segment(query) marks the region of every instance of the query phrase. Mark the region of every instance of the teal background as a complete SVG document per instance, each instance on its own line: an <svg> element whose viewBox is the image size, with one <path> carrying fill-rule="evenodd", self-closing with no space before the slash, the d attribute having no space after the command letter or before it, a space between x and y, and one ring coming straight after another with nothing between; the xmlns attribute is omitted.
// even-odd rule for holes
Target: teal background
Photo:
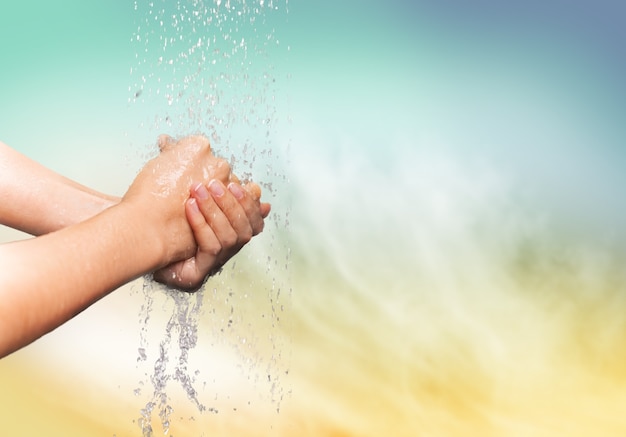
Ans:
<svg viewBox="0 0 626 437"><path fill-rule="evenodd" d="M0 8L0 140L52 168L92 187L121 195L145 160L154 153L157 133L206 132L217 151L233 161L235 169L261 182L274 210L266 230L241 258L238 285L252 297L238 300L241 332L289 338L280 348L291 373L281 383L293 394L271 426L280 435L388 435L424 435L623 435L626 429L621 413L626 376L622 348L626 322L624 262L626 209L622 194L626 185L626 8L618 1L402 1L275 1L279 9L245 16L243 23L228 14L208 25L173 24L172 17L193 2L104 2L4 2ZM17 381L12 393L20 393L33 373L51 385L50 394L71 405L52 417L61 436L80 418L98 417L101 428L90 428L122 433L145 404L130 395L136 387L137 310L143 297L119 291L58 331L2 362L5 381ZM258 311L279 283L288 292L281 323L264 332ZM203 419L231 436L266 422L223 412ZM100 370L81 374L94 393L63 392L69 381L91 366ZM216 37L215 45L181 57L199 36ZM0 395L0 404L12 406L16 416L28 414L29 395L19 405ZM48 359L58 371L53 379L37 364ZM161 36L183 39L164 50ZM242 37L249 52L232 51ZM34 395L43 411L57 410ZM77 343L83 352L78 359L71 353ZM154 16L164 9L164 28ZM211 305L222 295L206 293ZM74 400L85 402L77 413Z"/></svg>
<svg viewBox="0 0 626 437"><path fill-rule="evenodd" d="M518 4L483 1L468 6L460 2L323 3L317 2L293 2L269 19L283 45L268 51L278 79L277 90L291 93L287 111L295 123L313 123L328 132L327 138L335 138L341 133L358 139L373 156L402 154L392 136L396 134L411 138L411 147L433 147L418 138L437 136L453 156L487 158L546 195L546 203L562 206L569 213L605 209L604 218L590 217L592 221L624 218L624 208L616 200L614 190L624 183L621 166L624 161L624 87L623 6L611 1L566 3L555 1ZM138 44L132 42L142 11L135 11L132 2L119 1L93 4L66 1L53 3L3 3L1 93L3 100L0 116L3 140L25 151L36 149L42 155L76 153L117 157L149 139L135 133L142 116L128 102L137 79L128 72L137 65ZM65 150L50 138L90 137L79 150ZM164 112L156 106L143 108L147 117ZM295 138L301 130L296 124L290 134ZM333 141L323 142L332 149Z"/></svg>
<svg viewBox="0 0 626 437"><path fill-rule="evenodd" d="M129 42L134 29L132 5L122 1L89 3L74 1L56 2L3 2L0 8L3 24L0 30L0 51L2 58L0 73L0 94L2 98L0 109L0 126L2 141L54 169L86 184L99 186L102 190L119 191L129 184L130 178L117 184L104 174L96 175L93 169L105 162L114 171L128 146L128 141L124 137L128 73L134 54ZM126 172L113 178L125 179Z"/></svg>

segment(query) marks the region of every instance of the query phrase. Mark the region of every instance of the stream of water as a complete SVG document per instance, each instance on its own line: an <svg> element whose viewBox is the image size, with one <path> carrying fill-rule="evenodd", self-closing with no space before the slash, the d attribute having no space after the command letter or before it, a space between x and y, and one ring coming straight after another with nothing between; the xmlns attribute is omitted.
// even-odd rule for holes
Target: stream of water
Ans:
<svg viewBox="0 0 626 437"><path fill-rule="evenodd" d="M264 232L251 243L199 292L191 294L171 290L145 277L142 289L144 301L139 314L140 335L136 366L144 374L133 394L144 402L137 421L145 437L156 433L156 419L165 434L173 435L173 417L182 420L191 405L196 413L186 418L193 422L200 415L224 413L226 404L230 413L269 403L276 412L287 391L284 382L288 369L282 320L291 292L288 282L289 251L285 236L289 213L288 207L278 194L289 184L284 168L289 143L277 135L280 125L288 120L281 106L283 78L276 72L275 61L290 50L277 36L276 23L287 18L288 3L275 1L216 0L138 1L134 5L138 29L132 37L136 61L130 70L129 105L139 118L140 141L153 144L158 134L167 133L173 136L201 133L209 137L215 153L229 160L235 173L243 180L255 180L263 189L263 198L272 203L272 215L268 218ZM255 393L255 401L232 394L228 384L220 384L220 378L227 379L226 372L221 376L214 361L219 360L216 346L234 353L230 368L236 368L236 381L248 381ZM184 393L188 404L180 405L173 390ZM152 145L143 157L158 153ZM190 364L191 355L197 355L194 366Z"/></svg>

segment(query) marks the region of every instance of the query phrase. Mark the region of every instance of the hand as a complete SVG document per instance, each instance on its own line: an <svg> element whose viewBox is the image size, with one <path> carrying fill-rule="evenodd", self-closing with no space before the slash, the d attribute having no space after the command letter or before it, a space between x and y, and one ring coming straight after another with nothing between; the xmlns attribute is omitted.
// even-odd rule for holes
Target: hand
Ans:
<svg viewBox="0 0 626 437"><path fill-rule="evenodd" d="M243 187L237 182L231 182L226 186L218 180L213 180L207 185L201 183L192 188L190 197L185 206L186 214L198 246L195 256L168 266L155 272L153 277L156 281L187 291L194 291L200 288L206 279L215 273L253 237L261 232L264 226L264 218L270 213L270 205L259 201L260 188L255 184L250 183Z"/></svg>
<svg viewBox="0 0 626 437"><path fill-rule="evenodd" d="M196 242L185 212L187 208L186 204L189 197L189 188L196 181L214 179L223 182L228 182L231 168L226 161L213 155L207 138L202 136L190 136L174 142L169 136L161 136L159 140L160 154L146 164L122 199L121 204L135 209L137 215L144 218L145 225L155 236L154 249L161 260L162 267L194 256L197 250Z"/></svg>
<svg viewBox="0 0 626 437"><path fill-rule="evenodd" d="M199 278L207 271L213 271L235 253L254 235L262 230L263 218L269 211L269 206L259 204L258 187L248 186L250 194L237 183L230 183L230 168L226 162L213 156L207 139L196 135L176 142L161 139L162 152L142 169L120 202L85 220L40 237L0 246L0 263L9 274L0 276L0 357L18 349L60 325L125 283L155 270L192 258L196 268L181 270L183 279L189 270ZM212 180L208 187L214 192L206 196L207 186L192 182ZM179 284L186 287L197 286L198 282L189 281ZM190 197L189 186L194 186Z"/></svg>
<svg viewBox="0 0 626 437"><path fill-rule="evenodd" d="M253 183L248 183L242 187L237 177L231 173L226 177L220 172L221 180L213 180L207 185L198 183L192 186L189 199L185 202L185 213L197 244L196 253L189 258L175 262L155 272L152 278L167 285L188 291L198 290L208 276L215 273L253 237L262 231L264 224L263 219L268 216L271 208L269 204L260 202L261 190L259 186ZM159 139L159 149L164 151L176 145L176 141L163 134ZM228 184L225 190L224 183Z"/></svg>

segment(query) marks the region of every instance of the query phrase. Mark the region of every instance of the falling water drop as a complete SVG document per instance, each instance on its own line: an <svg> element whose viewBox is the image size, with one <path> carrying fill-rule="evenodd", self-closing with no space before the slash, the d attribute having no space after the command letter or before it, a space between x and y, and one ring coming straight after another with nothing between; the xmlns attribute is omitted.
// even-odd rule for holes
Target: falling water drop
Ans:
<svg viewBox="0 0 626 437"><path fill-rule="evenodd" d="M209 280L214 293L191 295L168 290L148 279L144 280L145 303L140 315L140 342L136 366L147 366L145 385L134 393L139 398L147 396L138 421L144 437L153 435L153 415L169 433L176 426L171 413L176 409L168 395L169 387L181 388L197 412L240 411L246 406L225 409L213 403L219 397L207 395L207 391L217 389L198 378L219 380L221 375L208 375L201 369L188 368L200 340L225 345L235 351L246 378L266 383L255 388L265 391L270 402L278 402L282 397L278 351L282 346L277 313L285 311L282 297L278 307L277 285L277 275L288 276L277 270L276 263L286 249L268 237L284 228L275 220L283 214L277 197L284 185L284 179L276 178L282 163L280 153L271 153L277 146L275 136L280 124L275 96L278 85L274 68L269 62L279 42L268 14L276 14L276 2L268 5L262 0L255 4L242 0L180 0L176 2L147 2L138 0L135 4L139 24L133 43L137 49L137 63L130 72L137 83L130 85L131 103L143 109L148 108L148 117L139 123L150 140L165 131L175 136L201 132L209 137L215 151L221 156L232 156L233 170L244 180L259 179L264 198L272 202L272 216L259 240L265 238L267 244L254 245L254 240L221 275ZM147 333L159 320L150 317L156 293L167 297L165 308L166 324L159 331L161 338L150 345ZM214 401L203 401L203 394ZM271 377L265 380L267 368ZM247 283L243 278L255 277Z"/></svg>

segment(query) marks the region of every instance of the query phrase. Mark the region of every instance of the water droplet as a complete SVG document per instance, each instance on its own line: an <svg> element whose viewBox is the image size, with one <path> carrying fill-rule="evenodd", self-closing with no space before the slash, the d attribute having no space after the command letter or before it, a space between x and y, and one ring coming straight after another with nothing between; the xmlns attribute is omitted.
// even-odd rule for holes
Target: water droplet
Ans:
<svg viewBox="0 0 626 437"><path fill-rule="evenodd" d="M274 166L283 157L278 153L272 154L273 136L287 118L276 113L275 87L280 83L272 65L267 65L268 52L278 46L280 33L265 18L265 14L275 14L279 1L263 0L248 2L221 0L207 2L193 1L168 3L152 2L148 11L142 4L139 30L131 38L137 47L136 64L131 70L132 75L141 76L128 90L128 96L134 96L143 107L163 108L152 119L139 122L143 130L153 129L160 133L166 128L181 134L188 132L205 132L221 156L234 156L233 169L240 177L264 179L264 196L280 192L288 180ZM187 370L187 358L199 343L197 315L182 314L184 308L191 311L193 299L183 300L168 294L174 304L171 317L157 350L148 349L145 341L149 317L148 295L140 319L142 337L138 362L147 367L144 394L149 392L153 396L142 412L140 422L144 437L152 433L150 421L152 412L158 414L163 424L174 427L167 392L172 384L181 386L199 410L205 409L196 390L204 385L196 380L200 372ZM234 276L246 269L245 254L242 263L232 263L213 283L209 297L220 304L205 312L215 319L214 335L241 351L256 353L257 336L247 329L254 329L254 317L247 326L242 323L242 299L251 302L258 298L258 283L233 293L227 284L230 274ZM276 334L278 315L285 307L276 298L281 279L273 279L268 289L270 302L255 315L258 322L271 328L268 341L280 348L280 336ZM284 257L271 246L272 257L264 263L264 251L251 255L249 261L261 266L260 273L277 271L279 258L282 266ZM260 367L265 359L242 356L241 360L257 380L264 380ZM279 228L288 221L277 208L268 224ZM268 377L273 398L277 381ZM170 292L157 287L150 289L151 293ZM270 231L261 236L267 238L274 238ZM267 358L267 363L276 363L276 358ZM274 366L271 374L281 374ZM149 361L145 350L151 350ZM218 413L214 405L209 411Z"/></svg>

